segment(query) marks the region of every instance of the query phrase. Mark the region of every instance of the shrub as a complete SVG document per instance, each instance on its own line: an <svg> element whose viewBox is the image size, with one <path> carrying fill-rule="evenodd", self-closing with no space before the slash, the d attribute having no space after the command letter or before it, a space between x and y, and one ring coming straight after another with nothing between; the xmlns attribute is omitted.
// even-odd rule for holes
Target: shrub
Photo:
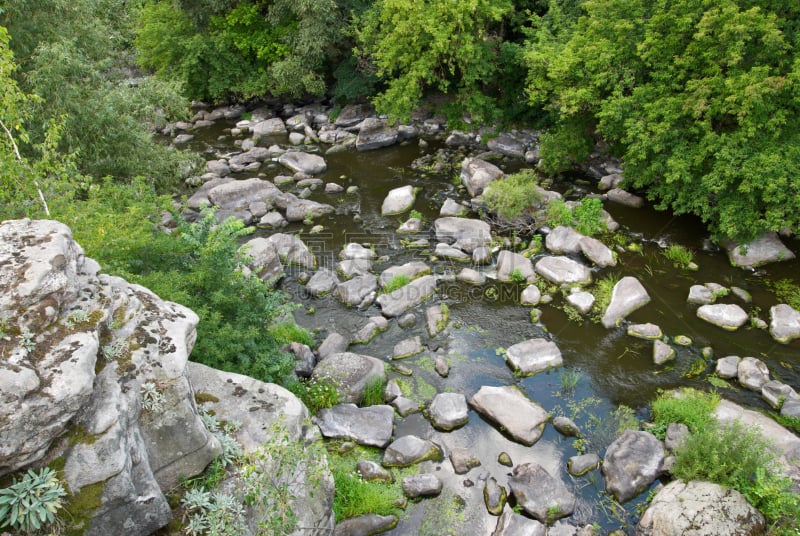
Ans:
<svg viewBox="0 0 800 536"><path fill-rule="evenodd" d="M512 282L519 283L525 283L526 279L521 269L519 268L515 268L510 272L509 277Z"/></svg>
<svg viewBox="0 0 800 536"><path fill-rule="evenodd" d="M708 427L714 422L712 414L719 401L719 396L715 393L707 393L688 388L684 388L677 394L670 392L660 394L652 404L652 408L655 425L651 432L660 439L664 439L667 427L671 423L681 423L686 425L693 434Z"/></svg>
<svg viewBox="0 0 800 536"><path fill-rule="evenodd" d="M384 383L383 379L379 377L375 377L368 381L365 386L362 398L361 405L364 406L378 405L383 403L383 399Z"/></svg>
<svg viewBox="0 0 800 536"><path fill-rule="evenodd" d="M24 475L21 480L14 479L10 487L0 490L0 527L4 528L9 527L13 529L27 533L38 531L46 525L56 523L56 512L62 507L62 498L67 494L55 472L47 466L37 472L30 469Z"/></svg>
<svg viewBox="0 0 800 536"><path fill-rule="evenodd" d="M329 378L321 378L317 379L313 379L304 384L300 384L298 396L302 399L311 414L315 414L322 409L333 407L339 403L339 395L336 382Z"/></svg>
<svg viewBox="0 0 800 536"><path fill-rule="evenodd" d="M688 268L693 261L693 255L692 251L682 245L672 244L667 247L662 253L665 257L671 261L675 267Z"/></svg>
<svg viewBox="0 0 800 536"><path fill-rule="evenodd" d="M574 228L580 233L584 235L590 236L601 233L605 228L603 220L603 205L601 200L597 198L586 197L571 210L564 201L559 199L551 201L548 205L546 218L547 224L553 227L558 226L569 226Z"/></svg>
<svg viewBox="0 0 800 536"><path fill-rule="evenodd" d="M506 219L512 219L524 215L526 211L542 199L536 188L537 184L536 176L533 170L527 169L507 176L503 179L491 183L486 189L484 196L488 209Z"/></svg>

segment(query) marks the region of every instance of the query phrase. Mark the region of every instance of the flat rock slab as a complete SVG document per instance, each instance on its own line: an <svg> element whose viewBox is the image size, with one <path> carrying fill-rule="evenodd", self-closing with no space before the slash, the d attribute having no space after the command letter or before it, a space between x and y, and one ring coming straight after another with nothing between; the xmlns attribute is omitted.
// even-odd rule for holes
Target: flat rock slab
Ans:
<svg viewBox="0 0 800 536"><path fill-rule="evenodd" d="M381 295L375 300L381 308L382 314L387 317L393 317L401 315L410 309L420 304L434 294L436 290L436 278L432 275L426 275L390 293Z"/></svg>
<svg viewBox="0 0 800 536"><path fill-rule="evenodd" d="M325 161L321 156L298 151L287 151L278 158L279 163L295 172L301 172L310 175L315 175L323 173L327 168Z"/></svg>
<svg viewBox="0 0 800 536"><path fill-rule="evenodd" d="M485 246L491 243L491 229L488 223L480 220L456 217L437 218L434 222L434 228L436 239L449 244L455 243L457 248L458 247L471 253L477 248L481 246Z"/></svg>
<svg viewBox="0 0 800 536"><path fill-rule="evenodd" d="M410 281L431 273L431 267L425 263L420 261L413 261L399 266L393 266L380 273L379 280L380 288L385 288L392 280L399 276L406 276Z"/></svg>
<svg viewBox="0 0 800 536"><path fill-rule="evenodd" d="M436 429L446 431L451 431L466 424L468 420L468 408L465 395L458 393L439 393L434 398L428 410L432 424Z"/></svg>
<svg viewBox="0 0 800 536"><path fill-rule="evenodd" d="M531 261L522 255L507 250L503 250L498 253L497 268L497 278L502 281L532 282L536 277Z"/></svg>
<svg viewBox="0 0 800 536"><path fill-rule="evenodd" d="M534 338L516 344L510 347L506 350L505 357L510 367L516 372L526 375L531 375L552 368L561 366L563 362L561 351L554 342L541 338Z"/></svg>
<svg viewBox="0 0 800 536"><path fill-rule="evenodd" d="M344 439L349 439L361 445L373 446L382 448L390 443L393 429L394 412L393 408L387 405L376 405L360 408L353 404L340 404L329 408L321 409L313 419L325 438Z"/></svg>
<svg viewBox="0 0 800 536"><path fill-rule="evenodd" d="M699 318L724 329L730 331L734 331L746 323L749 317L746 311L736 304L707 304L699 307L696 313Z"/></svg>
<svg viewBox="0 0 800 536"><path fill-rule="evenodd" d="M646 323L644 324L631 324L627 329L627 334L634 337L649 340L659 339L664 335L661 329L658 325L650 323Z"/></svg>
<svg viewBox="0 0 800 536"><path fill-rule="evenodd" d="M800 338L800 312L786 304L779 304L770 308L770 318L769 331L772 337L777 341L783 343L787 343L796 338Z"/></svg>
<svg viewBox="0 0 800 536"><path fill-rule="evenodd" d="M713 483L698 481L686 482L677 480L670 483L658 492L641 518L636 528L635 536L651 536L672 534L679 535L690 534L694 536L715 536L719 535L744 536L762 534L766 531L765 519L738 491L726 488Z"/></svg>
<svg viewBox="0 0 800 536"><path fill-rule="evenodd" d="M378 380L385 381L386 375L384 362L371 356L347 352L340 353L332 354L319 362L312 373L312 379L318 380L324 378L332 380L336 384L341 402L357 403L361 401L367 382Z"/></svg>
<svg viewBox="0 0 800 536"><path fill-rule="evenodd" d="M533 445L541 436L549 416L542 407L532 401L516 387L510 386L497 387L489 386L484 386L470 399L469 404L478 412L490 422L500 427L514 440L526 445Z"/></svg>
<svg viewBox="0 0 800 536"><path fill-rule="evenodd" d="M783 244L777 234L778 233L770 232L759 237L750 243L742 245L732 242L725 242L721 245L727 250L728 257L732 265L740 267L755 267L774 262L795 259L795 254Z"/></svg>
<svg viewBox="0 0 800 536"><path fill-rule="evenodd" d="M412 435L407 435L397 439L388 446L384 452L382 463L383 467L406 467L420 463L427 460L442 460L443 454L439 446L432 442Z"/></svg>
<svg viewBox="0 0 800 536"><path fill-rule="evenodd" d="M631 276L625 276L614 287L609 305L606 310L601 320L604 327L611 328L617 326L626 316L650 302L650 297L646 290L636 278Z"/></svg>
<svg viewBox="0 0 800 536"><path fill-rule="evenodd" d="M394 346L392 354L392 359L403 359L421 353L423 349L420 336L415 336L399 342Z"/></svg>
<svg viewBox="0 0 800 536"><path fill-rule="evenodd" d="M398 517L394 515L383 516L375 514L368 514L358 517L344 520L336 525L333 534L336 536L368 536L377 534L391 530L398 524Z"/></svg>
<svg viewBox="0 0 800 536"><path fill-rule="evenodd" d="M655 480L658 475L665 456L665 452L662 442L650 433L642 431L627 430L607 448L602 467L602 471L606 481L606 490L612 494L621 503L632 499L647 489Z"/></svg>
<svg viewBox="0 0 800 536"><path fill-rule="evenodd" d="M576 498L561 480L553 476L542 466L534 462L529 462L515 467L508 481L509 486L518 504L526 514L543 523L551 523L558 519L571 515L575 508Z"/></svg>
<svg viewBox="0 0 800 536"><path fill-rule="evenodd" d="M409 210L413 205L415 201L416 193L414 189L411 185L401 187L390 190L382 204L381 214L384 216L400 214Z"/></svg>
<svg viewBox="0 0 800 536"><path fill-rule="evenodd" d="M443 485L442 481L433 474L429 473L412 475L403 478L401 485L405 496L409 498L428 497L438 496L442 492Z"/></svg>
<svg viewBox="0 0 800 536"><path fill-rule="evenodd" d="M355 277L347 281L338 284L333 292L334 297L347 306L356 306L362 303L366 297L377 290L377 283L376 278L369 274Z"/></svg>
<svg viewBox="0 0 800 536"><path fill-rule="evenodd" d="M572 259L562 256L548 256L542 258L536 262L535 269L538 274L550 281L557 284L583 284L591 282L591 272L588 267Z"/></svg>

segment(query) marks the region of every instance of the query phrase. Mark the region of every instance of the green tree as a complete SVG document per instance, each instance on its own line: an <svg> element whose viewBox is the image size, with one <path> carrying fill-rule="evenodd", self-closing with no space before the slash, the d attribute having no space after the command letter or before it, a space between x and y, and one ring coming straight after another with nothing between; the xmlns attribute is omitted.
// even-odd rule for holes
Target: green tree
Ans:
<svg viewBox="0 0 800 536"><path fill-rule="evenodd" d="M800 179L790 172L800 164L800 131L793 118L799 113L797 96L800 64L795 58L800 7L790 1L680 0L588 0L582 3L583 16L535 20L536 31L528 46L528 90L532 103L550 105L563 125L586 124L624 157L626 183L645 190L660 208L699 215L716 236L748 240L763 231L800 226Z"/></svg>
<svg viewBox="0 0 800 536"><path fill-rule="evenodd" d="M377 110L402 120L408 120L412 111L421 101L428 89L452 95L455 104L446 110L451 119L460 120L465 112L477 123L492 121L497 112L497 88L493 84L500 70L498 65L502 48L501 23L514 9L511 1L472 0L457 2L446 0L377 0L360 22L358 31L359 51L375 65L378 77L385 82L387 88L374 99ZM507 49L506 53L513 57L513 53Z"/></svg>

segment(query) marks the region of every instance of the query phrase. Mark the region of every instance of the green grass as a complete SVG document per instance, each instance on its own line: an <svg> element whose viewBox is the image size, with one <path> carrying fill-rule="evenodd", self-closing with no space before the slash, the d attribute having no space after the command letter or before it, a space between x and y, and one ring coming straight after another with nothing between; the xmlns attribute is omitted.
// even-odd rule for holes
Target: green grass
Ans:
<svg viewBox="0 0 800 536"><path fill-rule="evenodd" d="M387 283L383 289L383 292L387 294L404 286L411 282L411 278L404 274L398 274L391 278Z"/></svg>
<svg viewBox="0 0 800 536"><path fill-rule="evenodd" d="M688 268L693 261L693 255L692 251L685 247L677 244L671 244L667 248L661 252L666 258L672 262L675 267L684 268Z"/></svg>
<svg viewBox="0 0 800 536"><path fill-rule="evenodd" d="M705 429L715 421L712 414L719 401L719 396L715 393L707 393L688 388L684 388L677 393L669 392L661 393L652 404L652 408L655 426L651 431L657 437L663 440L665 436L667 427L671 423L681 423L686 425L692 433Z"/></svg>
<svg viewBox="0 0 800 536"><path fill-rule="evenodd" d="M787 304L796 310L800 310L800 285L789 279L784 278L777 281L767 281L767 284L779 301Z"/></svg>
<svg viewBox="0 0 800 536"><path fill-rule="evenodd" d="M336 521L339 522L343 520L368 514L388 515L399 514L399 508L395 504L397 500L403 497L399 474L395 474L395 479L394 483L378 482L367 482L362 480L356 469L357 463L362 460L379 461L383 451L359 446L346 454L342 455L333 454L329 452L328 457L335 483L334 510ZM412 473L414 469L402 469L400 473Z"/></svg>
<svg viewBox="0 0 800 536"><path fill-rule="evenodd" d="M362 407L383 404L383 393L385 385L383 378L375 377L368 381L365 385L361 403Z"/></svg>
<svg viewBox="0 0 800 536"><path fill-rule="evenodd" d="M489 210L496 213L506 219L512 219L523 215L535 204L541 200L541 196L536 189L537 182L535 172L529 168L507 176L503 179L491 183L484 192L484 198Z"/></svg>
<svg viewBox="0 0 800 536"><path fill-rule="evenodd" d="M596 297L592 307L592 319L599 322L602 316L610 303L614 288L621 278L617 275L613 274L609 274L596 281L592 294Z"/></svg>
<svg viewBox="0 0 800 536"><path fill-rule="evenodd" d="M283 345L293 342L297 342L309 346L314 346L314 339L311 333L291 320L278 323L270 327L269 331L275 339L278 344Z"/></svg>

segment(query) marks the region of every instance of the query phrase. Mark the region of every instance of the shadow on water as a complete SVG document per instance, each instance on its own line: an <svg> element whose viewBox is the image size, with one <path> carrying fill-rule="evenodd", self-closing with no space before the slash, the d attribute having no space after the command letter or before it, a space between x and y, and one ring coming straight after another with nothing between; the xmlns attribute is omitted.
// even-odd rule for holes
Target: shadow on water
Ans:
<svg viewBox="0 0 800 536"><path fill-rule="evenodd" d="M641 420L649 417L647 409L659 390L688 385L710 390L707 376L713 371L714 359L702 363L701 348L711 347L716 358L728 355L753 356L764 360L774 376L800 390L800 340L787 345L776 343L766 331L745 326L732 334L696 318L697 306L686 303L690 285L710 282L741 287L753 295L750 305L729 296L722 301L739 305L767 321L769 307L778 303L765 281L787 278L796 282L800 261L786 262L751 271L731 267L724 252L712 245L702 224L695 218L674 216L648 208L632 209L605 202L605 207L621 225L621 232L641 244L641 251L620 251L618 267L594 271L593 278L636 276L651 295L651 303L629 316L629 323L651 322L659 325L672 344L678 334L692 338L691 346L673 345L678 357L667 365L657 366L652 363L652 343L626 335L624 327L610 330L588 319L574 320L562 311L563 298L558 293L551 304L537 306L543 311L537 324L530 321L529 308L518 305L519 286L491 281L481 286L442 281L437 295L426 304L447 303L452 314L447 329L431 340L425 329L424 307L416 309L417 323L405 330L392 321L389 329L367 345L355 345L350 349L390 361L393 345L417 334L428 344L427 352L402 361L414 371L410 381L414 397L427 406L435 393L450 391L472 396L482 385L516 385L551 413L572 416L581 428L612 422L612 412L621 404L631 407ZM449 434L436 431L421 413L396 419L396 438L409 433L435 440L446 448L465 447L477 456L483 464L466 475L455 475L449 462L421 464L420 470L434 472L445 482L448 495L434 501L412 502L397 528L386 534L490 534L496 522L483 506L483 484L490 475L506 486L509 469L496 462L499 452L509 452L515 464L536 461L571 485L580 501L572 522L598 523L604 533L619 528L631 533L643 495L618 510L603 495L603 480L598 469L578 479L566 474L566 459L578 452L571 441L547 426L541 440L530 448L511 441L472 411L467 425ZM315 252L319 265L334 268L343 245L351 241L373 246L383 260L376 263L375 272L413 260L427 261L438 275L451 276L467 265L430 259L430 250L407 250L394 231L405 217L381 217L381 203L390 189L410 184L420 189L413 209L421 212L430 228L445 197L468 201L467 194L453 183L459 169L444 176L422 176L409 166L423 151L416 144L362 153L351 151L328 155L324 181L359 187L356 194L327 194L317 189L310 198L336 206L336 213L313 222L325 226L322 234L308 235L309 226L293 224L281 231L301 234ZM343 307L331 297L309 298L297 280L300 269L290 268L280 287L305 306L294 313L299 324L318 332L319 341L330 332L352 334L381 311L374 305L364 310ZM526 378L515 377L497 350L533 337L553 339L562 352L565 367ZM700 268L695 273L675 268L662 254L664 246L675 243L690 247ZM194 149L218 154L234 151L231 140L218 140L219 133L211 129L195 141ZM554 189L574 195L594 192L588 177L576 176L554 184ZM732 388L722 390L723 396L767 410L757 394ZM433 358L442 355L452 366L448 378L442 378L433 371ZM267 178L289 173L274 162L261 167L259 174ZM577 375L576 386L566 392L563 386L564 371ZM615 434L610 433L593 445L600 455ZM796 241L786 242L793 251L800 250ZM427 152L437 150L433 142Z"/></svg>

